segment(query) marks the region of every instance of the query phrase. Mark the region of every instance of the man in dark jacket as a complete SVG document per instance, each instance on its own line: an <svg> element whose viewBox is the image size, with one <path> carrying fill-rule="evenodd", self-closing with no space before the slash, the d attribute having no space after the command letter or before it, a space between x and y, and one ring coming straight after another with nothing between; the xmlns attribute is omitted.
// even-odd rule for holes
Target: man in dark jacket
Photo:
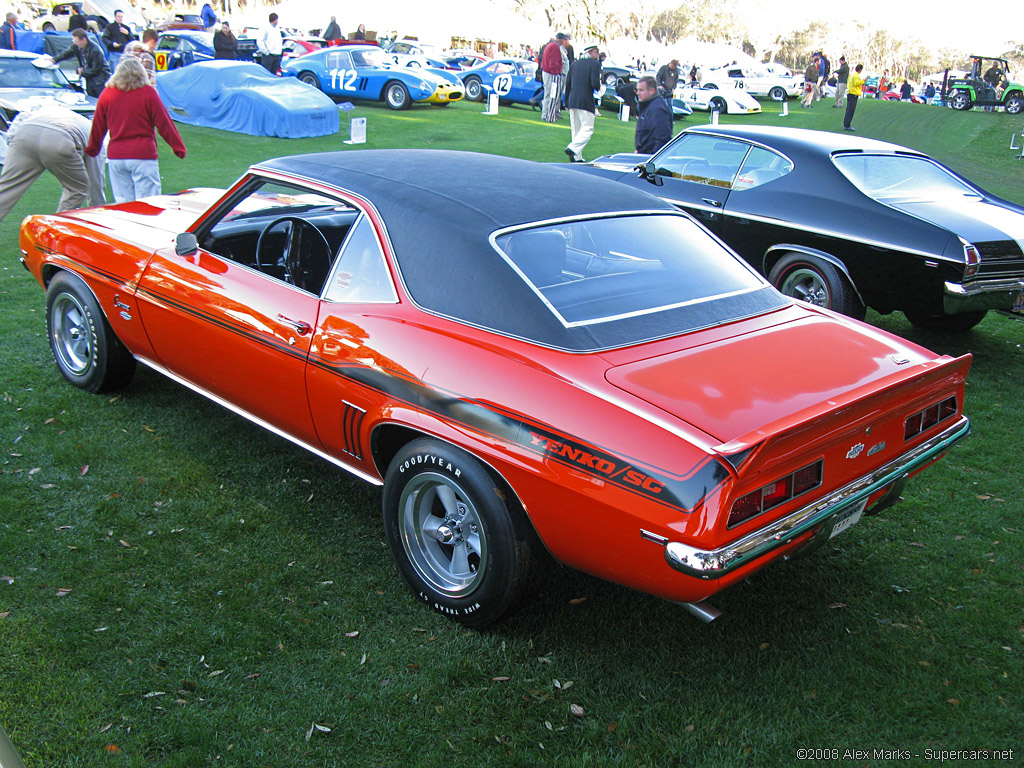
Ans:
<svg viewBox="0 0 1024 768"><path fill-rule="evenodd" d="M72 13L69 18L68 27L68 33L72 32L76 29L81 29L88 32L88 22L82 11L80 3L72 6Z"/></svg>
<svg viewBox="0 0 1024 768"><path fill-rule="evenodd" d="M662 66L657 72L656 79L657 87L661 90L661 95L667 98L672 98L678 82L679 76L679 61L673 58L669 63Z"/></svg>
<svg viewBox="0 0 1024 768"><path fill-rule="evenodd" d="M672 138L672 112L666 99L659 97L657 80L650 76L640 77L636 87L638 116L635 138L635 152L645 154L654 154Z"/></svg>
<svg viewBox="0 0 1024 768"><path fill-rule="evenodd" d="M104 55L98 44L89 40L84 30L77 29L72 32L72 46L60 54L54 57L54 62L59 62L75 56L79 64L77 71L86 81L86 94L98 98L111 74Z"/></svg>
<svg viewBox="0 0 1024 768"><path fill-rule="evenodd" d="M17 50L16 43L16 35L15 30L18 25L17 15L11 11L6 14L6 21L0 28L0 48L8 50Z"/></svg>
<svg viewBox="0 0 1024 768"><path fill-rule="evenodd" d="M129 27L123 23L123 11L117 10L114 15L115 20L108 25L102 35L102 39L109 52L109 64L111 69L115 69L127 43L136 40Z"/></svg>
<svg viewBox="0 0 1024 768"><path fill-rule="evenodd" d="M226 21L222 22L221 27L213 36L213 45L215 52L215 59L222 60L236 60L238 44L236 38L230 28L229 22Z"/></svg>
<svg viewBox="0 0 1024 768"><path fill-rule="evenodd" d="M595 92L601 86L601 70L600 53L596 45L585 48L584 57L571 63L566 80L566 106L569 112L571 129L571 140L565 151L571 162L584 162L582 152L594 132L595 110Z"/></svg>

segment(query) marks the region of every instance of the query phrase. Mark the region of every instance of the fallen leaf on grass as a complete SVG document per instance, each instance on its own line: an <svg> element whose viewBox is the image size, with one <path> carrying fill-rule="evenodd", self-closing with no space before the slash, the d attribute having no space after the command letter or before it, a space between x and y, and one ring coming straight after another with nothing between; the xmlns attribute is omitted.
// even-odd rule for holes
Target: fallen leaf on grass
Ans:
<svg viewBox="0 0 1024 768"><path fill-rule="evenodd" d="M28 473L30 476L35 474L41 471L41 467L36 467L31 469L30 469Z"/></svg>
<svg viewBox="0 0 1024 768"><path fill-rule="evenodd" d="M120 749L117 745L109 744L105 746L105 752L112 754L116 754L120 753Z"/></svg>
<svg viewBox="0 0 1024 768"><path fill-rule="evenodd" d="M354 631L345 633L345 637L353 638L359 635L359 631Z"/></svg>
<svg viewBox="0 0 1024 768"><path fill-rule="evenodd" d="M220 675L224 673L224 670L215 670L211 672L210 672L208 676L211 677L215 677Z"/></svg>
<svg viewBox="0 0 1024 768"><path fill-rule="evenodd" d="M308 743L314 733L325 734L325 735L330 733L332 729L327 726L318 724L314 722L306 732L305 739Z"/></svg>
<svg viewBox="0 0 1024 768"><path fill-rule="evenodd" d="M245 677L246 680L253 679L257 678L261 676L261 673L257 672L250 674L246 676Z"/></svg>
<svg viewBox="0 0 1024 768"><path fill-rule="evenodd" d="M499 676L497 677L490 678L495 682L506 682L510 681L511 678L507 676Z"/></svg>
<svg viewBox="0 0 1024 768"><path fill-rule="evenodd" d="M2 611L4 612L0 612L0 620L5 619L12 613L9 611Z"/></svg>
<svg viewBox="0 0 1024 768"><path fill-rule="evenodd" d="M119 539L119 543L123 546L127 548L130 548L130 544L129 544L124 540L123 539Z"/></svg>
<svg viewBox="0 0 1024 768"><path fill-rule="evenodd" d="M840 603L836 602L838 603L831 603L829 606L830 609L840 609L848 607L846 603Z"/></svg>
<svg viewBox="0 0 1024 768"><path fill-rule="evenodd" d="M81 467L79 474L81 476L83 476L88 473L89 469L89 466L90 465L86 464Z"/></svg>
<svg viewBox="0 0 1024 768"><path fill-rule="evenodd" d="M580 604L584 602L589 598L585 597L580 597L578 598L570 599L569 603L572 605L576 605Z"/></svg>
<svg viewBox="0 0 1024 768"><path fill-rule="evenodd" d="M959 705L960 703L958 699L954 698L949 698L946 700L948 704L955 705Z"/></svg>
<svg viewBox="0 0 1024 768"><path fill-rule="evenodd" d="M144 699L152 698L162 696L167 694L163 691L153 691L143 695Z"/></svg>
<svg viewBox="0 0 1024 768"><path fill-rule="evenodd" d="M105 725L100 729L99 733L104 733L111 729L113 724L109 723Z"/></svg>
<svg viewBox="0 0 1024 768"><path fill-rule="evenodd" d="M570 704L570 713L577 718L581 718L585 715L585 711L583 707L577 704Z"/></svg>
<svg viewBox="0 0 1024 768"><path fill-rule="evenodd" d="M58 588L55 593L56 596L61 597L65 596L72 591L72 588Z"/></svg>

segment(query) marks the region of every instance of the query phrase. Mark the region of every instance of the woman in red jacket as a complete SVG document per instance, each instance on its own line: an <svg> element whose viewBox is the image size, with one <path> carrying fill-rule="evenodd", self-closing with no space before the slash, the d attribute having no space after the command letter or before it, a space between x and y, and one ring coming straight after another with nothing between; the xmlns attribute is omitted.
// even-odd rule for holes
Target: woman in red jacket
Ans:
<svg viewBox="0 0 1024 768"><path fill-rule="evenodd" d="M186 148L155 88L150 85L145 69L139 60L131 57L123 57L98 100L89 142L85 152L94 158L99 152L105 135L109 132L110 136L107 153L112 192L116 202L120 203L161 193L161 188L155 132L157 130L178 158L186 157Z"/></svg>

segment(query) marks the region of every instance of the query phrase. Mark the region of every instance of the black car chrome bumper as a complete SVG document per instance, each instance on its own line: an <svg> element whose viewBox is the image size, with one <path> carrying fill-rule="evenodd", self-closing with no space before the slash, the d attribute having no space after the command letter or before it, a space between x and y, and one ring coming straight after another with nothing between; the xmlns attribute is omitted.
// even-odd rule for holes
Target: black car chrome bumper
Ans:
<svg viewBox="0 0 1024 768"><path fill-rule="evenodd" d="M854 481L830 496L800 509L728 545L715 550L701 550L679 542L667 542L665 546L665 558L672 568L687 575L705 579L720 578L749 562L791 542L799 536L820 526L816 537L830 537L837 515L863 503L878 490L898 481L927 464L970 433L969 419L962 416L957 423L886 465Z"/></svg>
<svg viewBox="0 0 1024 768"><path fill-rule="evenodd" d="M945 314L955 314L959 312L979 310L1009 310L1024 287L1024 278L997 279L981 280L965 284L950 282L946 282L944 288L943 307Z"/></svg>

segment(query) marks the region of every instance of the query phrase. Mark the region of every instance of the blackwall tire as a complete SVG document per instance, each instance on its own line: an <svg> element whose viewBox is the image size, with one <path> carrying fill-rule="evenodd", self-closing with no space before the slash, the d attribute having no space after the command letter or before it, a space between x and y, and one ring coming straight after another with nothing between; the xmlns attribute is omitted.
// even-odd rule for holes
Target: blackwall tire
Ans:
<svg viewBox="0 0 1024 768"><path fill-rule="evenodd" d="M963 333L973 328L981 322L988 313L984 310L980 310L949 315L933 315L908 309L904 309L904 313L910 323L918 328L945 333Z"/></svg>
<svg viewBox="0 0 1024 768"><path fill-rule="evenodd" d="M476 77L468 77L465 82L465 98L470 101L479 102L483 100L483 90L481 80Z"/></svg>
<svg viewBox="0 0 1024 768"><path fill-rule="evenodd" d="M515 609L531 590L531 576L536 567L534 534L521 508L504 492L488 470L468 454L444 442L420 438L403 447L392 460L384 479L383 516L387 540L400 573L415 595L434 610L468 627L481 628L496 622Z"/></svg>
<svg viewBox="0 0 1024 768"><path fill-rule="evenodd" d="M48 339L56 363L64 378L75 386L92 393L111 391L121 388L130 381L134 373L136 361L112 331L93 294L80 278L67 272L61 272L50 281L46 295L46 318Z"/></svg>
<svg viewBox="0 0 1024 768"><path fill-rule="evenodd" d="M320 81L316 74L306 71L308 72L303 72L299 75L298 80L319 90L322 90Z"/></svg>
<svg viewBox="0 0 1024 768"><path fill-rule="evenodd" d="M860 320L864 319L866 310L842 271L834 265L824 260L800 254L791 253L779 260L769 272L769 281L783 294L817 306L821 306Z"/></svg>
<svg viewBox="0 0 1024 768"><path fill-rule="evenodd" d="M785 89L779 86L775 86L769 90L769 98L775 102L782 102L786 100L787 96Z"/></svg>
<svg viewBox="0 0 1024 768"><path fill-rule="evenodd" d="M387 83L384 90L384 99L388 107L394 110L399 111L407 109L411 104L412 100L407 87L400 81L394 80Z"/></svg>

